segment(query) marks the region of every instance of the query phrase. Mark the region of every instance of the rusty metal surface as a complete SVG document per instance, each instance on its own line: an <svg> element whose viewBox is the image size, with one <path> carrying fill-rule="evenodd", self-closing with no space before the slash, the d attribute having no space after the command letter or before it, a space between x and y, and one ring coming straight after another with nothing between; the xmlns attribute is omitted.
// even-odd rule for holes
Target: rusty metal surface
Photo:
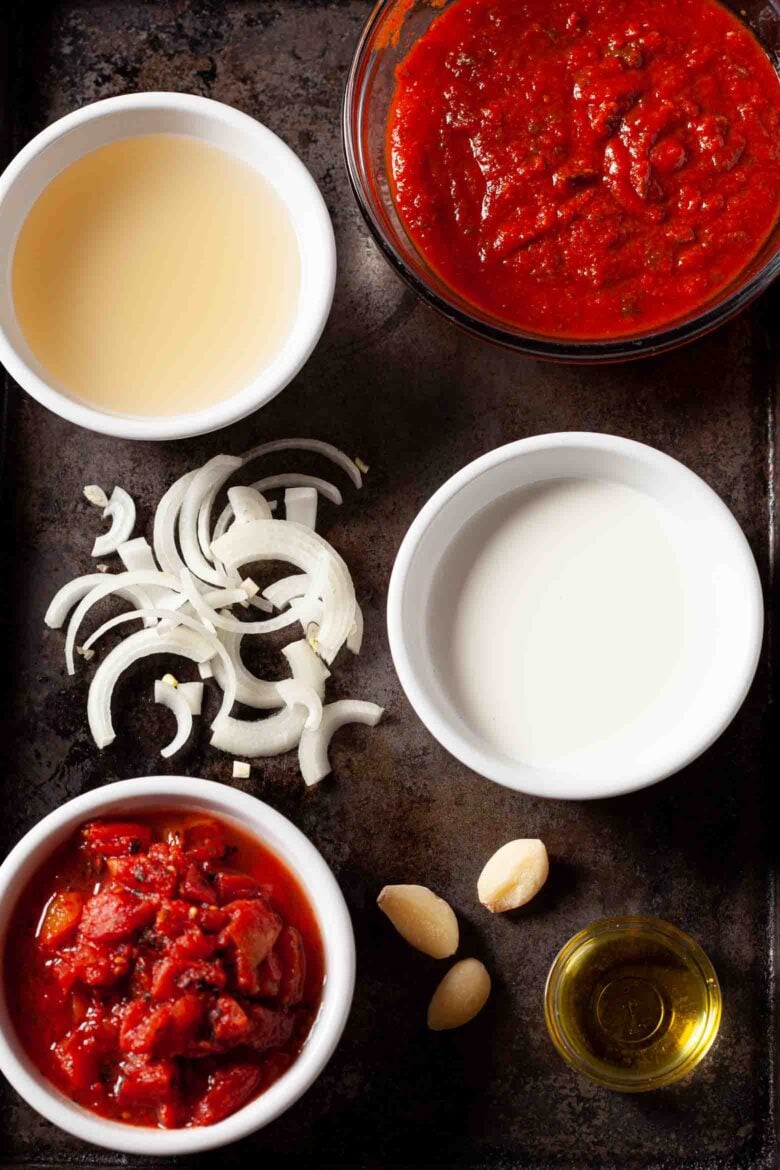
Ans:
<svg viewBox="0 0 780 1170"><path fill-rule="evenodd" d="M204 3L81 2L25 3L11 13L12 73L5 100L15 149L48 122L85 102L133 89L183 89L225 101L264 121L298 151L320 184L335 222L341 268L333 313L318 350L294 384L262 412L218 435L162 445L125 443L73 428L9 385L3 555L3 812L0 830L4 851L53 806L108 780L167 770L156 751L170 729L149 703L151 668L122 688L117 743L101 755L90 742L85 719L86 670L74 682L65 676L61 634L44 630L41 617L55 586L87 567L97 517L80 495L85 482L126 486L138 500L140 525L148 534L153 505L174 477L219 451L238 452L264 439L297 433L330 439L372 465L364 492L325 512L325 530L352 566L367 622L364 653L338 665L333 693L366 697L387 705L388 719L375 731L346 729L334 749L335 777L305 792L294 755L260 763L242 786L284 812L310 836L336 872L353 914L358 944L358 990L344 1040L321 1079L295 1107L261 1134L196 1162L227 1168L291 1160L295 1166L641 1168L774 1166L771 849L766 748L770 679L766 657L746 706L716 747L683 773L638 795L581 805L534 800L492 786L450 758L423 729L402 695L390 662L384 624L387 579L401 536L426 497L462 464L503 442L558 428L603 430L648 442L683 460L724 496L746 531L767 581L769 541L768 441L776 366L767 302L693 347L645 364L586 370L533 364L460 335L413 300L374 251L348 190L338 135L339 102L350 56L368 8L364 0ZM717 1046L688 1084L643 1097L611 1094L575 1077L555 1055L543 1025L542 994L546 971L560 944L595 916L632 911L657 914L689 930L706 948L722 980L726 1013ZM449 1036L426 1033L425 1009L442 967L405 947L373 905L382 883L423 881L448 896L462 921L462 953L483 957L494 977L494 996L477 1022ZM524 912L491 918L475 902L475 881L483 860L509 836L542 836L550 849L553 870L546 891ZM7 1165L119 1165L135 1161L87 1147L42 1121L4 1084L0 1088L0 1163ZM230 765L201 738L173 769L230 783Z"/></svg>

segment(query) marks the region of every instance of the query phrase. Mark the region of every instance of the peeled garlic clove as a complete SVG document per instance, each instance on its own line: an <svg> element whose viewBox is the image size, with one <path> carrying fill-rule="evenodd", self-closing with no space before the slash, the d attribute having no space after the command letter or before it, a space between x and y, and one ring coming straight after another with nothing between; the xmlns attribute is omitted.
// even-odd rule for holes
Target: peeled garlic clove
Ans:
<svg viewBox="0 0 780 1170"><path fill-rule="evenodd" d="M480 902L492 912L499 913L520 907L532 899L545 883L549 872L548 854L544 843L538 839L517 839L504 844L487 862L478 880L477 887Z"/></svg>
<svg viewBox="0 0 780 1170"><path fill-rule="evenodd" d="M398 884L384 887L377 898L378 907L385 913L401 936L413 947L434 958L445 958L455 953L459 940L459 930L456 917L449 904L426 887L419 885Z"/></svg>
<svg viewBox="0 0 780 1170"><path fill-rule="evenodd" d="M427 1021L430 1029L435 1031L448 1030L464 1025L476 1016L488 1000L491 989L491 979L484 965L478 960L471 958L459 961L448 971L437 988L429 1005Z"/></svg>

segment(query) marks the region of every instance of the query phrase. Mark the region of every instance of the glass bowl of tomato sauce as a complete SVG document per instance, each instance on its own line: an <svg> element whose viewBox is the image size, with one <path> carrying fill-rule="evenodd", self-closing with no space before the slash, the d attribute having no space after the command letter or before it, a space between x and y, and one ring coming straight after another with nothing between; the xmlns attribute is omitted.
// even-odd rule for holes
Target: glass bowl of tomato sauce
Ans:
<svg viewBox="0 0 780 1170"><path fill-rule="evenodd" d="M735 315L768 287L780 270L780 3L776 0L565 0L382 0L369 18L356 50L344 95L342 129L348 174L362 215L386 260L424 301L467 331L535 358L586 363L626 360L659 353L699 337Z"/></svg>
<svg viewBox="0 0 780 1170"><path fill-rule="evenodd" d="M77 1137L115 1151L160 1156L191 1154L226 1144L268 1124L304 1094L330 1058L348 1017L354 984L354 939L346 905L333 875L316 849L288 820L252 796L220 784L184 777L149 777L115 783L76 798L47 816L22 839L0 868L0 1068L17 1092L41 1115Z"/></svg>

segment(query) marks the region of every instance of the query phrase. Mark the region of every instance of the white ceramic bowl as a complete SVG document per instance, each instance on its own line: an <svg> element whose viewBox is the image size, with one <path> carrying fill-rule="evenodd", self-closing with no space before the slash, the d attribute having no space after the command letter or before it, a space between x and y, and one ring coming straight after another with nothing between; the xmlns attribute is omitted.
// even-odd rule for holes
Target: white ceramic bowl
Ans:
<svg viewBox="0 0 780 1170"><path fill-rule="evenodd" d="M171 93L141 93L106 99L82 108L53 123L28 143L11 162L0 179L0 360L19 385L50 410L87 429L130 439L163 440L207 433L243 418L273 398L293 379L308 358L321 335L331 307L335 283L336 257L333 229L322 196L305 166L284 142L254 119L221 103L191 95ZM80 402L52 380L28 346L16 320L9 276L17 236L32 205L47 185L58 173L83 155L120 138L156 133L177 133L196 137L242 159L266 178L288 210L299 245L301 277L297 314L285 343L274 359L247 385L223 401L193 413L171 417L146 417L106 413Z"/></svg>
<svg viewBox="0 0 780 1170"><path fill-rule="evenodd" d="M36 1070L20 1045L9 1017L4 990L0 980L0 1068L17 1092L46 1119L81 1139L114 1151L163 1157L195 1153L224 1145L263 1127L292 1105L313 1083L333 1053L348 1018L353 993L355 966L354 936L347 907L333 875L315 847L287 819L256 798L223 785L190 777L160 776L120 781L73 799L44 818L17 844L0 868L0 972L9 918L25 885L55 847L68 838L81 823L96 816L131 815L162 808L207 811L243 829L269 847L299 879L316 914L324 949L325 980L321 1009L302 1050L290 1069L259 1097L226 1119L210 1127L172 1130L133 1126L100 1118L70 1101Z"/></svg>
<svg viewBox="0 0 780 1170"><path fill-rule="evenodd" d="M756 670L763 637L763 596L757 568L746 538L725 504L699 477L677 461L651 447L619 437L577 432L536 436L494 450L464 468L443 485L421 510L403 541L392 573L388 603L388 632L394 664L407 697L424 724L446 749L474 771L507 787L533 795L566 799L585 799L612 796L645 787L681 769L707 749L729 724L745 698ZM507 493L531 484L568 477L612 480L650 495L673 519L678 536L679 564L695 608L713 634L706 644L707 661L693 664L701 679L685 709L675 707L668 725L649 749L616 758L615 750L590 750L587 760L566 771L531 766L501 753L466 723L448 691L445 665L439 660L441 641L433 636L429 610L437 569L469 519Z"/></svg>

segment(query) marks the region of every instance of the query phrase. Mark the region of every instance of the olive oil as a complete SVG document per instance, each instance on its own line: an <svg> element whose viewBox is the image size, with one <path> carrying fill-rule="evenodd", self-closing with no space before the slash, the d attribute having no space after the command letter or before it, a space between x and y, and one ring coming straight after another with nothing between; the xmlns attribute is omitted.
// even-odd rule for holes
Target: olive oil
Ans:
<svg viewBox="0 0 780 1170"><path fill-rule="evenodd" d="M634 916L600 921L575 936L561 951L550 972L546 996L546 1017L552 1039L565 1059L581 1072L606 1087L628 1091L642 1091L673 1083L691 1071L712 1045L718 1030L721 1012L720 991L714 969L696 943L674 927L659 920Z"/></svg>

